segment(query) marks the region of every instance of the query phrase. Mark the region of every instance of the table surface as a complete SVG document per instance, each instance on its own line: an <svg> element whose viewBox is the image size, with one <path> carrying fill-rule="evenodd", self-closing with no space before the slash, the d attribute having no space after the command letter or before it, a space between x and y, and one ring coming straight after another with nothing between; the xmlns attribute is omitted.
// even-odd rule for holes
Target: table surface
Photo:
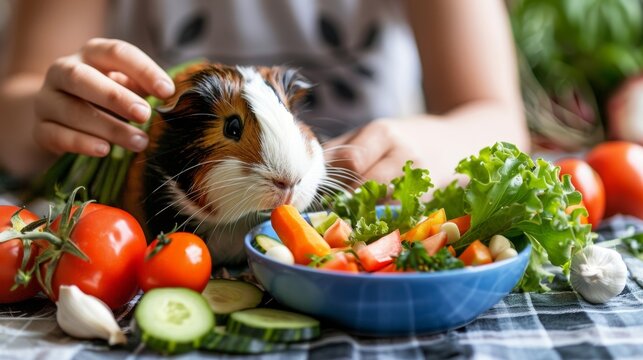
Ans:
<svg viewBox="0 0 643 360"><path fill-rule="evenodd" d="M426 358L525 359L557 359L561 358L604 359L643 359L643 262L622 251L630 273L626 287L621 294L606 304L596 305L585 302L559 281L554 281L553 290L547 293L512 293L467 326L451 331L429 335L389 338L372 338L356 336L331 327L324 327L321 339L310 343L298 344L285 352L252 356L233 356L202 352L192 352L178 358L311 359L422 359ZM43 298L37 298L21 304L0 306L0 359L86 359L155 358L159 356L144 349L109 348L100 341L79 341L66 336L56 325L54 304ZM600 240L622 236L632 227L638 232L643 231L643 221L631 217L617 216L603 222L599 230ZM117 313L117 320L124 326L128 325L134 300L127 308Z"/></svg>

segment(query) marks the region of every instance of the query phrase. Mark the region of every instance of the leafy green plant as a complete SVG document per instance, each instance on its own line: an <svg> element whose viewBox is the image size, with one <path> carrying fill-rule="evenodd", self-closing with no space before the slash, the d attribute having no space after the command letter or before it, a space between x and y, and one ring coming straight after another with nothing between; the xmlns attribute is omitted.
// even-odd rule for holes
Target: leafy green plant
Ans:
<svg viewBox="0 0 643 360"><path fill-rule="evenodd" d="M561 147L572 150L576 147L591 145L602 140L603 110L607 97L623 80L640 72L643 67L643 12L640 0L515 0L510 2L511 21L514 35L521 57L521 74L525 103L532 130L539 135L550 138ZM570 130L571 134L560 135L561 130Z"/></svg>

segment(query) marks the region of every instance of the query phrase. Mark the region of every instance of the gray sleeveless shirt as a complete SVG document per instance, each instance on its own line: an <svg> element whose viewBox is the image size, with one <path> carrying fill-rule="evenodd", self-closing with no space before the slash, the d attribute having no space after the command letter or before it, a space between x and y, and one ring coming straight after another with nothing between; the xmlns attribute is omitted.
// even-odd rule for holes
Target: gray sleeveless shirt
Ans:
<svg viewBox="0 0 643 360"><path fill-rule="evenodd" d="M145 0L139 1L117 0L112 3L109 35L138 45L164 68L191 59L203 57L215 62L246 65L285 65L297 68L314 84L302 117L322 139L335 136L361 126L377 118L399 117L424 111L420 65L415 42L401 1L395 0Z"/></svg>

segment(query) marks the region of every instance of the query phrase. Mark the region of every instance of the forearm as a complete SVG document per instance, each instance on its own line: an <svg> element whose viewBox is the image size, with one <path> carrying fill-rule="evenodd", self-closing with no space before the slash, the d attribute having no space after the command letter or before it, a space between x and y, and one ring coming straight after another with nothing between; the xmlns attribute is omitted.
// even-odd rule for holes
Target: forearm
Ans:
<svg viewBox="0 0 643 360"><path fill-rule="evenodd" d="M444 185L454 179L454 170L460 160L477 152L484 147L489 146L498 141L506 141L514 144L524 151L529 151L530 142L524 116L519 103L509 104L491 100L481 100L466 103L440 115L419 115L399 120L402 134L405 138L404 142L410 144L417 166L430 169L432 178L438 186Z"/></svg>

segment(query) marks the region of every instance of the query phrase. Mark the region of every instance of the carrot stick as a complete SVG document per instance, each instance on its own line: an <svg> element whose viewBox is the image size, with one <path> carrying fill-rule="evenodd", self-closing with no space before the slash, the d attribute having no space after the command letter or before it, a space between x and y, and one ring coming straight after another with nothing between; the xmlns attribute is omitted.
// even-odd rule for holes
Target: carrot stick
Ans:
<svg viewBox="0 0 643 360"><path fill-rule="evenodd" d="M306 265L311 261L311 255L322 256L329 254L331 250L328 244L311 225L307 223L296 208L290 205L281 205L273 210L271 214L271 222L273 227L283 244L293 253L296 263Z"/></svg>

